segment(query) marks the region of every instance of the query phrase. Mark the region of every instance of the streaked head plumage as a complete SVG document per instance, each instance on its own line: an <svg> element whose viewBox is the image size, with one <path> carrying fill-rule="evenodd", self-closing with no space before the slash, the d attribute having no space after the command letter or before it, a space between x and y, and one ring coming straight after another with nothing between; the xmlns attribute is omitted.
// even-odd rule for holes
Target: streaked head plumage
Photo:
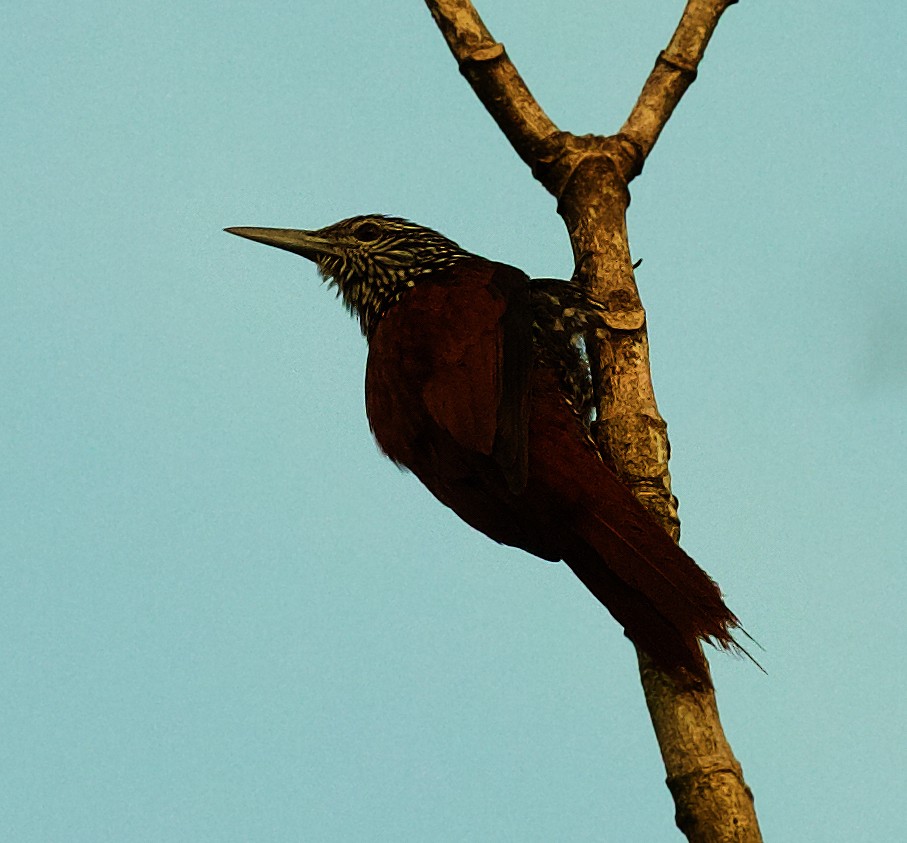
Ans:
<svg viewBox="0 0 907 843"><path fill-rule="evenodd" d="M364 333L369 334L385 311L421 279L470 255L455 242L435 231L402 218L370 213L349 218L317 230L231 228L229 232L299 254L313 261L324 279L335 287L349 310L358 317Z"/></svg>

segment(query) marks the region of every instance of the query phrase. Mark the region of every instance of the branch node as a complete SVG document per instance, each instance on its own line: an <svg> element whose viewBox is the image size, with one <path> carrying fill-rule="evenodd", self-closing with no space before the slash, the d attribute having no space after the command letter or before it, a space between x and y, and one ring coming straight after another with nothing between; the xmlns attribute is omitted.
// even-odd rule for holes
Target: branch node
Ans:
<svg viewBox="0 0 907 843"><path fill-rule="evenodd" d="M731 765L722 760L701 760L700 766L687 772L670 776L666 780L667 787L673 792L679 792L683 789L693 787L699 782L706 778L722 774L731 775L743 783L742 770L739 765Z"/></svg>
<svg viewBox="0 0 907 843"><path fill-rule="evenodd" d="M495 60L501 57L505 54L505 46L500 42L495 42L490 44L480 46L471 51L461 59L461 64L486 62Z"/></svg>
<svg viewBox="0 0 907 843"><path fill-rule="evenodd" d="M627 332L634 332L640 330L643 326L645 322L645 312L642 307L628 307L625 309L615 309L615 304L609 301L610 307L603 316L604 321L609 328L614 331Z"/></svg>
<svg viewBox="0 0 907 843"><path fill-rule="evenodd" d="M635 138L620 132L611 137L622 154L621 159L623 165L622 172L627 183L637 177L642 171L646 156L642 146Z"/></svg>
<svg viewBox="0 0 907 843"><path fill-rule="evenodd" d="M581 165L594 161L613 172L621 182L626 193L626 203L629 204L629 193L626 189L627 183L639 173L644 159L641 148L632 138L620 134L611 136L595 135L574 135L568 132L557 131L551 133L535 145L531 166L533 176L545 186L559 201L568 190L577 170Z"/></svg>
<svg viewBox="0 0 907 843"><path fill-rule="evenodd" d="M665 51L661 51L658 58L659 61L677 70L686 76L690 82L694 81L698 72L696 64L691 64L678 55L672 55Z"/></svg>
<svg viewBox="0 0 907 843"><path fill-rule="evenodd" d="M547 136L538 143L535 150L535 155L530 165L531 172L534 178L544 185L554 196L558 197L563 184L577 163L571 160L573 151L572 144L574 137L570 132L557 131Z"/></svg>

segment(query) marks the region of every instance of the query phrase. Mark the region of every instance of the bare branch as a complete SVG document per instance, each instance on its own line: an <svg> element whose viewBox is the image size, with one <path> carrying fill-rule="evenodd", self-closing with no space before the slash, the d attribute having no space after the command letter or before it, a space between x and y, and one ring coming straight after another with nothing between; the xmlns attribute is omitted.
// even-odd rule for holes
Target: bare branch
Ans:
<svg viewBox="0 0 907 843"><path fill-rule="evenodd" d="M691 843L761 843L762 839L753 803L753 794L744 779L742 768L734 756L721 727L714 690L710 688L681 688L655 666L645 653L638 652L643 689L667 773L666 782L675 802L675 822Z"/></svg>
<svg viewBox="0 0 907 843"><path fill-rule="evenodd" d="M697 67L722 12L737 0L689 0L671 42L659 58L620 134L577 136L559 131L535 100L501 45L493 39L469 0L425 0L464 76L534 176L555 196L571 240L575 265L574 278L606 305L610 335L597 346L588 344L598 396L597 438L608 451L620 476L675 539L679 538L679 522L668 469L669 446L666 425L658 410L651 378L645 316L635 281L626 228L630 181L637 174L682 95L695 78ZM721 727L713 688L699 683L680 684L654 667L645 653L639 652L641 680L675 803L677 826L695 843L759 843L761 839L751 794Z"/></svg>
<svg viewBox="0 0 907 843"><path fill-rule="evenodd" d="M660 54L628 118L620 132L637 146L641 158L639 166L648 155L669 118L685 92L696 78L698 66L718 21L725 10L738 0L689 0L667 49Z"/></svg>
<svg viewBox="0 0 907 843"><path fill-rule="evenodd" d="M469 0L426 0L427 5L458 64L460 71L469 82L478 97L523 160L533 168L546 140L557 133L557 128L536 101L507 55L503 45L495 41Z"/></svg>

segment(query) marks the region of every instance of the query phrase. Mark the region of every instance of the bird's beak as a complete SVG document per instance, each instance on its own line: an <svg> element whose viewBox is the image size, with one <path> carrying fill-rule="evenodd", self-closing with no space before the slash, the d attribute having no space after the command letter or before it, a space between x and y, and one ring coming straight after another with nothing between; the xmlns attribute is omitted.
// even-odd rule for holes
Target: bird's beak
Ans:
<svg viewBox="0 0 907 843"><path fill-rule="evenodd" d="M326 254L336 254L336 245L333 241L321 236L316 232L290 229L243 227L231 227L223 230L229 233L271 246L292 252L314 261Z"/></svg>

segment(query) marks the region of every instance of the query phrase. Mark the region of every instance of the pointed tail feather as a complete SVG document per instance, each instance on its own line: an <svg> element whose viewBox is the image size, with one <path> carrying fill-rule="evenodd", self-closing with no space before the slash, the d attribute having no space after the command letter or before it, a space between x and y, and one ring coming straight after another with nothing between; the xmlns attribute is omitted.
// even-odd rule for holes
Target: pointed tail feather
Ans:
<svg viewBox="0 0 907 843"><path fill-rule="evenodd" d="M536 435L545 447L532 447L530 475L542 479L552 497L564 504L561 539L566 563L624 627L627 636L670 673L682 668L700 678L708 676L699 641L706 640L720 648L738 650L749 655L734 639L730 630L740 626L737 618L724 603L718 586L673 540L602 461L582 431L582 424L571 409L554 397L546 412L534 417Z"/></svg>
<svg viewBox="0 0 907 843"><path fill-rule="evenodd" d="M586 547L565 560L577 577L623 627L628 638L648 654L667 672L676 675L681 668L699 679L706 678L706 666L697 635L683 633L661 615L644 593L628 585L602 562L601 558L592 548Z"/></svg>

